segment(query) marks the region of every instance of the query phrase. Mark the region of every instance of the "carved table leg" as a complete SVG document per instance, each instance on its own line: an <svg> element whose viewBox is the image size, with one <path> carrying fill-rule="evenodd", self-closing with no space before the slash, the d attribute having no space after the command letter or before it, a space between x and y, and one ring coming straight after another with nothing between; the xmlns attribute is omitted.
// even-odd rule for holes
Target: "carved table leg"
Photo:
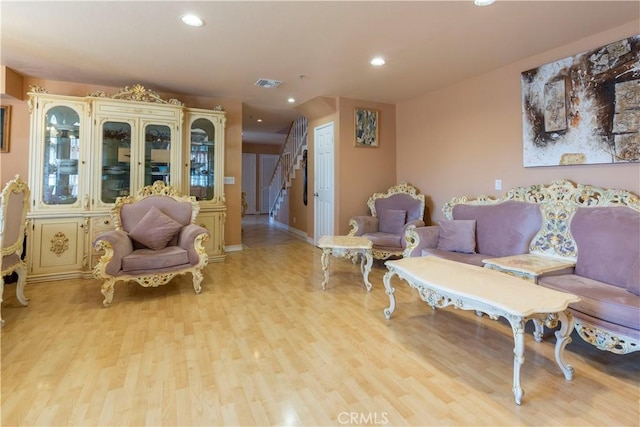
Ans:
<svg viewBox="0 0 640 427"><path fill-rule="evenodd" d="M544 325L540 320L536 319L532 319L535 328L534 333L534 338L536 342L542 342L543 337L544 333Z"/></svg>
<svg viewBox="0 0 640 427"><path fill-rule="evenodd" d="M365 249L361 255L361 270L363 277L365 286L368 292L371 290L372 286L369 280L369 274L371 270L373 262L371 251Z"/></svg>
<svg viewBox="0 0 640 427"><path fill-rule="evenodd" d="M520 405L524 394L524 391L520 384L520 374L521 366L524 362L525 359L524 354L524 330L525 322L523 318L509 318L512 327L514 338L514 361L513 384L513 391L516 404Z"/></svg>
<svg viewBox="0 0 640 427"><path fill-rule="evenodd" d="M390 304L388 308L384 310L384 314L386 319L390 319L391 315L395 309L395 297L394 293L395 289L391 285L391 278L396 274L395 271L388 271L383 278L383 282L385 287L385 291L389 298Z"/></svg>
<svg viewBox="0 0 640 427"><path fill-rule="evenodd" d="M329 256L331 253L331 248L324 248L321 257L321 261L322 269L324 273L324 279L322 283L322 290L326 290L326 285L328 284L329 278Z"/></svg>
<svg viewBox="0 0 640 427"><path fill-rule="evenodd" d="M555 353L556 361L564 375L566 380L572 380L574 371L573 367L565 362L563 356L566 345L572 341L570 335L574 327L574 319L572 313L567 311L563 312L558 312L557 314L561 323L561 329L555 332L557 342L556 340Z"/></svg>

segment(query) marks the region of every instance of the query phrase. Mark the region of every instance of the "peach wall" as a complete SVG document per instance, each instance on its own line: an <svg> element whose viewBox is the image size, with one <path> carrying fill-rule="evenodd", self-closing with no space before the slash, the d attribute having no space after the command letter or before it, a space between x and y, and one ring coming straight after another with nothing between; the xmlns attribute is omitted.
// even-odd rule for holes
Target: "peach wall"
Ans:
<svg viewBox="0 0 640 427"><path fill-rule="evenodd" d="M225 245L241 245L241 228L240 201L241 195L242 107L242 103L237 100L180 95L176 94L160 93L162 98L177 98L187 106L197 108L212 108L218 105L224 106L226 110L225 159L225 176L234 176L236 183L232 185L225 185L225 193L227 208L225 231ZM12 105L11 141L10 152L0 154L0 178L2 185L17 173L28 180L29 132L30 117L27 106L27 101L21 101L3 98L1 102ZM120 88L67 82L54 81L25 77L23 90L27 99L26 93L31 85L36 85L45 88L49 94L76 96L84 96L99 89L109 94L115 94Z"/></svg>
<svg viewBox="0 0 640 427"><path fill-rule="evenodd" d="M413 183L427 196L433 219L443 219L442 206L455 196L501 195L511 187L540 183L547 184L559 179L568 179L575 182L611 188L621 188L640 194L640 164L591 165L524 168L522 156L521 72L551 62L637 34L640 21L633 22L526 59L486 74L480 75L452 86L397 104L397 180ZM502 179L503 191L494 190L495 179Z"/></svg>
<svg viewBox="0 0 640 427"><path fill-rule="evenodd" d="M18 174L26 181L28 180L29 133L29 114L26 102L8 97L3 97L1 101L2 105L11 107L11 111L9 135L9 152L0 153L0 188L4 187L5 183Z"/></svg>
<svg viewBox="0 0 640 427"><path fill-rule="evenodd" d="M344 98L338 98L338 109L340 118L338 132L339 137L336 141L336 209L335 223L338 234L347 234L350 229L348 223L353 216L370 214L366 202L371 195L376 192L383 192L396 183L396 105ZM378 110L379 132L379 146L375 148L355 147L355 137L354 112L356 107Z"/></svg>

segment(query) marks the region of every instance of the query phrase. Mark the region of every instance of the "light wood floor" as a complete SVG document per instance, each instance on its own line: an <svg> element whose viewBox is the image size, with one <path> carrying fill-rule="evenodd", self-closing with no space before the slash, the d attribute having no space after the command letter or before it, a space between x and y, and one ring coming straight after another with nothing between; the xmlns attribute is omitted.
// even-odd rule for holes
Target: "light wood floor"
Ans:
<svg viewBox="0 0 640 427"><path fill-rule="evenodd" d="M382 313L389 303L382 284L383 264L375 264L370 277L374 289L368 294L363 287L358 267L345 260L331 258L331 281L326 291L321 290L320 250L284 232L248 219L244 226L245 251L228 253L225 262L208 265L201 295L195 295L188 275L160 288L143 288L135 284L117 285L112 307L103 309L97 280L73 280L29 284L24 292L31 300L30 307L21 307L15 298L15 285L6 286L2 314L7 323L2 330L1 426L111 426L270 425L517 426L637 426L640 422L640 353L622 356L599 351L575 337L567 349L566 359L576 370L573 382L565 380L554 360L554 337L537 344L528 333L521 380L525 393L522 406L515 405L512 392L513 340L508 323L476 317L474 313L449 309L433 311L403 282L395 282L398 307L388 322Z"/></svg>

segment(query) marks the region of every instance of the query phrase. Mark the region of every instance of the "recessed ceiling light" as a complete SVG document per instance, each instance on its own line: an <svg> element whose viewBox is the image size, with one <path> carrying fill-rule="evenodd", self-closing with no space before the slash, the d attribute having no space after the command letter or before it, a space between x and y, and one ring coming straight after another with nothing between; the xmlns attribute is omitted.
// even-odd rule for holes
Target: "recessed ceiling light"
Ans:
<svg viewBox="0 0 640 427"><path fill-rule="evenodd" d="M496 1L494 0L474 0L474 4L477 6L487 6L492 4Z"/></svg>
<svg viewBox="0 0 640 427"><path fill-rule="evenodd" d="M261 123L263 120L261 119L257 119L257 122Z"/></svg>
<svg viewBox="0 0 640 427"><path fill-rule="evenodd" d="M381 57L374 57L370 62L371 65L376 66L381 66L385 64L387 62Z"/></svg>
<svg viewBox="0 0 640 427"><path fill-rule="evenodd" d="M195 15L191 14L188 14L181 17L181 21L185 24L194 27L199 27L204 25L204 23L201 18Z"/></svg>
<svg viewBox="0 0 640 427"><path fill-rule="evenodd" d="M293 97L289 97L287 100L288 103L295 103L295 99Z"/></svg>

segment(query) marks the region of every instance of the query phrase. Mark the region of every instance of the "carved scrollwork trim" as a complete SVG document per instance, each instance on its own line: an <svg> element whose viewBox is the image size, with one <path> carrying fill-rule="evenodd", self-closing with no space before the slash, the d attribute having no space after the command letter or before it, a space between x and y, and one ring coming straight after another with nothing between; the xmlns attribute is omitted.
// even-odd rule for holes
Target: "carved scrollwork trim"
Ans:
<svg viewBox="0 0 640 427"><path fill-rule="evenodd" d="M108 98L108 96L105 92L100 90L96 90L96 91L90 93L86 96L93 97L104 98Z"/></svg>
<svg viewBox="0 0 640 427"><path fill-rule="evenodd" d="M47 90L39 86L35 85L29 85L29 92L33 93L42 94L46 94L48 93Z"/></svg>
<svg viewBox="0 0 640 427"><path fill-rule="evenodd" d="M162 181L155 181L152 185L146 186L140 189L137 194L141 198L153 195L161 195L172 196L172 197L180 195L179 191L174 187L166 184Z"/></svg>
<svg viewBox="0 0 640 427"><path fill-rule="evenodd" d="M575 329L579 336L585 341L601 350L609 351L616 354L625 354L637 351L640 351L640 341L621 334L615 334L611 332L590 324L584 320L575 318Z"/></svg>
<svg viewBox="0 0 640 427"><path fill-rule="evenodd" d="M167 100L162 99L158 93L152 90L146 88L140 84L135 84L132 86L126 86L110 97L105 92L98 90L87 95L91 97L108 98L119 100L124 100L155 103L176 105L179 106L183 106L184 104L176 99L172 98Z"/></svg>
<svg viewBox="0 0 640 427"><path fill-rule="evenodd" d="M69 239L65 234L61 232L57 232L50 241L51 243L50 251L53 252L56 256L60 257L65 252L69 249Z"/></svg>
<svg viewBox="0 0 640 427"><path fill-rule="evenodd" d="M19 230L14 235L16 240L10 241L6 233L2 238L2 247L0 247L0 269L2 268L1 261L2 256L7 256L11 254L16 254L20 259L23 251L23 240L27 227L28 221L26 217L29 207L30 191L26 182L17 173L14 178L8 181L0 193L0 222L4 222L8 215L9 203L13 204L21 200L22 204L20 213L22 220L19 225ZM11 197L12 194L19 197ZM3 270L3 274L10 274L6 273Z"/></svg>
<svg viewBox="0 0 640 427"><path fill-rule="evenodd" d="M402 257L403 253L403 250L393 251L389 250L385 250L375 249L376 248L372 249L372 255L374 259L383 260L390 259L388 258L395 257Z"/></svg>
<svg viewBox="0 0 640 427"><path fill-rule="evenodd" d="M109 241L103 240L98 240L95 245L96 251L100 252L104 252L99 261L95 266L93 270L93 276L97 279L104 278L109 276L106 272L106 267L110 262L114 255L114 251L113 247Z"/></svg>
<svg viewBox="0 0 640 427"><path fill-rule="evenodd" d="M347 235L350 236L356 236L358 232L358 223L353 218L349 220L349 224L350 230Z"/></svg>
<svg viewBox="0 0 640 427"><path fill-rule="evenodd" d="M390 197L396 194L406 194L421 202L421 210L419 216L421 220L424 216L425 202L425 198L424 194L418 194L417 188L405 182L403 182L388 189L386 193L374 193L368 200L367 204L371 212L372 216L377 217L375 204L376 200Z"/></svg>

